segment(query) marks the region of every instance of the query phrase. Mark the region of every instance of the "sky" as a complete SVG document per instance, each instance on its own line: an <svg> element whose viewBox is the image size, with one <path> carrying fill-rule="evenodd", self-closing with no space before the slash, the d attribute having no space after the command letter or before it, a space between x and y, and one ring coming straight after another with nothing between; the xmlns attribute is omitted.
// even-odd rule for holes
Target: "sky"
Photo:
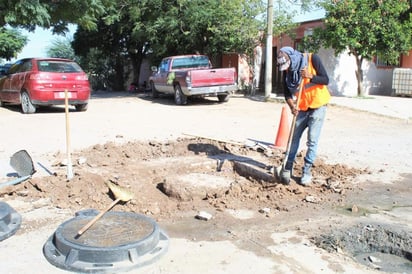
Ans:
<svg viewBox="0 0 412 274"><path fill-rule="evenodd" d="M294 18L295 22L302 22L314 20L324 18L325 14L325 12L324 10L319 8L310 12L302 14L297 14Z"/></svg>
<svg viewBox="0 0 412 274"><path fill-rule="evenodd" d="M66 37L72 37L76 29L76 25L69 25L69 31L66 36L62 35L53 35L51 29L36 28L35 32L29 32L25 30L21 30L21 33L26 36L27 36L28 40L27 44L19 54L18 54L16 59L12 60L13 61L24 58L31 57L46 57L46 53L48 48L52 45L53 41L57 39L63 39Z"/></svg>

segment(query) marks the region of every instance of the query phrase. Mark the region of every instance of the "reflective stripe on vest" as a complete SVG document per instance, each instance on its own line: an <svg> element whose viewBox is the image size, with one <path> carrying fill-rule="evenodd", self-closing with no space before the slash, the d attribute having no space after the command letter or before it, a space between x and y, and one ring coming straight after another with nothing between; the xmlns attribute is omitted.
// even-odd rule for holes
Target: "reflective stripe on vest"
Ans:
<svg viewBox="0 0 412 274"><path fill-rule="evenodd" d="M330 94L326 85L323 85L311 83L309 78L303 78L304 84L299 104L299 110L305 111L309 108L315 109L320 107L328 103L330 99ZM308 60L308 72L313 75L316 75L316 71L313 66L312 61L312 54L310 52Z"/></svg>

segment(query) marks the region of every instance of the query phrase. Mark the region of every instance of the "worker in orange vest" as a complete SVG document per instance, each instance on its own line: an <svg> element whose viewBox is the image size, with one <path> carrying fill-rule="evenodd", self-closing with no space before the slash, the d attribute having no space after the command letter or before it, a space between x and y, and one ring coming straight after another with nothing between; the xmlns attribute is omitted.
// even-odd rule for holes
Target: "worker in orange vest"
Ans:
<svg viewBox="0 0 412 274"><path fill-rule="evenodd" d="M306 186L310 184L312 180L311 170L317 155L318 142L325 117L327 105L331 97L327 87L329 80L327 73L318 55L311 53L302 53L290 47L282 47L278 55L277 61L280 71L283 71L283 77L284 97L293 115L296 116L294 131L291 141L290 148L284 169L280 175L283 183L289 184L292 174L293 166L299 146L301 137L305 129L308 128L307 141L307 150L302 171L302 176L299 182L301 185ZM299 96L299 86L303 80L300 97ZM296 106L294 98L300 98L300 99Z"/></svg>

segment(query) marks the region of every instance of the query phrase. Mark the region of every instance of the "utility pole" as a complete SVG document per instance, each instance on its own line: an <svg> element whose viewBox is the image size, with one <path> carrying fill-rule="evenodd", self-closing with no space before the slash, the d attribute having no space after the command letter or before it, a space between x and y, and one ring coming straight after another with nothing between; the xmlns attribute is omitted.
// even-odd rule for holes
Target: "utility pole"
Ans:
<svg viewBox="0 0 412 274"><path fill-rule="evenodd" d="M266 56L265 77L265 99L269 99L270 96L272 91L272 61L273 57L272 54L273 47L272 43L273 23L273 0L268 0L267 15L267 31L266 52Z"/></svg>

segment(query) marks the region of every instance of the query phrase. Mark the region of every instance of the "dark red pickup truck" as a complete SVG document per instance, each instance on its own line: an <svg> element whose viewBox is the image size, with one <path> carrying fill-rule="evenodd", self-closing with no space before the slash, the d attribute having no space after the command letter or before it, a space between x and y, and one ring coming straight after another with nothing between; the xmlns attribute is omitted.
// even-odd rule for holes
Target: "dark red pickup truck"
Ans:
<svg viewBox="0 0 412 274"><path fill-rule="evenodd" d="M213 68L208 57L204 55L180 55L167 57L163 59L158 67L152 67L153 75L149 78L149 82L153 97L157 98L160 93L173 94L176 105L182 105L187 103L187 98L191 96L217 96L219 102L227 102L231 94L238 89L237 82L237 73L235 68Z"/></svg>

